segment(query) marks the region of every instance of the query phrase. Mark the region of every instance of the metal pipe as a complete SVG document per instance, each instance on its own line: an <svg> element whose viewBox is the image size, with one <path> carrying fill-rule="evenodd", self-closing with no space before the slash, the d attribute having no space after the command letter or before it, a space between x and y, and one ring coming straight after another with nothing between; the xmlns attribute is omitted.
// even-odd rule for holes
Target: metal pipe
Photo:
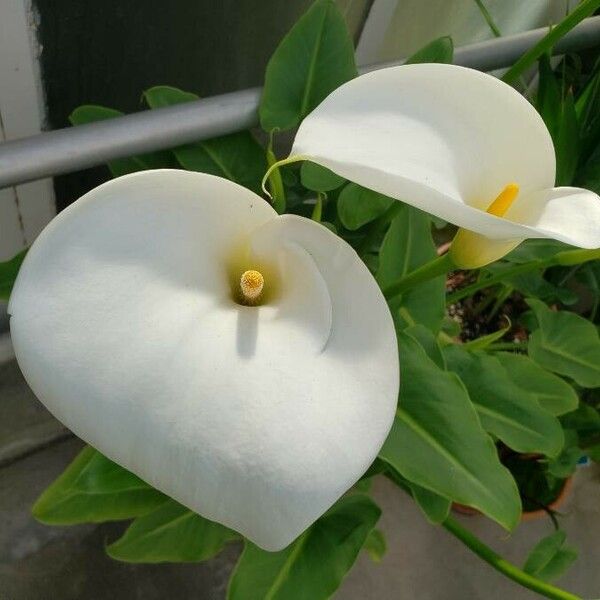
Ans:
<svg viewBox="0 0 600 600"><path fill-rule="evenodd" d="M188 103L136 113L104 121L49 132L0 144L0 188L46 177L79 170L104 163L109 160L172 147L250 128L258 124L258 110L261 88L253 88ZM457 48L454 55L456 64L487 71L509 66L547 33L547 27ZM586 19L561 39L554 49L555 54L585 49L600 43L600 16ZM366 72L402 63L398 61L364 67L359 71Z"/></svg>

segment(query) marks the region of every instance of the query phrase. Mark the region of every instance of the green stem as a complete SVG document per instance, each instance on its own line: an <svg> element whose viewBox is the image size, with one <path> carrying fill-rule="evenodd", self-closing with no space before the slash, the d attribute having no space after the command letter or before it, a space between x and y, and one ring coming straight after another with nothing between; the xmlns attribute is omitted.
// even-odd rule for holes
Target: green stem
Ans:
<svg viewBox="0 0 600 600"><path fill-rule="evenodd" d="M501 282L506 279L525 273L539 269L544 269L553 266L570 266L580 264L600 258L600 249L596 250L576 250L564 251L544 260L539 260L520 264L504 270L489 277L485 278L451 294L447 298L447 304L452 304L481 290Z"/></svg>
<svg viewBox="0 0 600 600"><path fill-rule="evenodd" d="M384 295L389 301L411 287L445 274L455 267L448 252L415 270L383 289Z"/></svg>
<svg viewBox="0 0 600 600"><path fill-rule="evenodd" d="M488 350L496 351L505 350L512 350L523 351L527 349L527 342L496 342L490 344L485 348Z"/></svg>
<svg viewBox="0 0 600 600"><path fill-rule="evenodd" d="M500 556L480 540L472 533L463 527L450 516L440 524L462 542L472 551L495 569L510 579L523 586L536 592L541 595L554 600L583 600L581 598L536 578L526 573ZM387 468L383 473L412 498L412 493L408 482L398 473L393 469Z"/></svg>
<svg viewBox="0 0 600 600"><path fill-rule="evenodd" d="M286 207L286 197L280 170L279 168L274 168L278 161L272 149L272 138L266 153L269 169L267 172L269 183L270 193L273 203L273 207L278 214L284 214Z"/></svg>
<svg viewBox="0 0 600 600"><path fill-rule="evenodd" d="M323 196L325 195L319 192L317 195L317 199L314 207L312 212L311 219L317 222L321 222L322 217L323 201Z"/></svg>
<svg viewBox="0 0 600 600"><path fill-rule="evenodd" d="M487 24L495 37L501 37L502 34L499 29L496 25L492 17L487 8L483 2L483 0L475 0L475 1Z"/></svg>
<svg viewBox="0 0 600 600"><path fill-rule="evenodd" d="M561 38L581 21L585 18L593 14L596 9L600 7L600 0L583 0L573 11L536 44L518 59L502 78L504 82L511 84L515 82L525 70L532 66L537 59L543 54L551 49Z"/></svg>
<svg viewBox="0 0 600 600"><path fill-rule="evenodd" d="M473 552L495 569L517 583L547 598L555 600L582 600L580 597L537 579L523 571L500 556L452 518L448 517L442 524L445 529L461 541Z"/></svg>
<svg viewBox="0 0 600 600"><path fill-rule="evenodd" d="M504 288L501 292L496 295L496 299L494 304L491 310L488 314L486 320L488 323L497 313L501 307L514 291L514 287L512 285L504 284Z"/></svg>

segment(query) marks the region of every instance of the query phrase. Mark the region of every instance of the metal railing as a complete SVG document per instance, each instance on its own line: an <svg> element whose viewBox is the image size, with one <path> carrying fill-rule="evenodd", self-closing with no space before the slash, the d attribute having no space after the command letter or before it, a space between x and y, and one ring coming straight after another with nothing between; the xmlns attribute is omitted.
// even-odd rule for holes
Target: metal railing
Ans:
<svg viewBox="0 0 600 600"><path fill-rule="evenodd" d="M6 142L0 145L0 188L46 177L79 170L104 163L109 160L163 149L231 133L256 126L258 122L257 112L261 91L258 87L173 106L140 112L100 122L51 131L30 137ZM454 55L455 64L488 71L509 66L548 32L547 27L457 48ZM557 54L589 48L600 44L600 15L583 21L559 41L552 51ZM398 61L364 67L359 71L366 72L402 63Z"/></svg>

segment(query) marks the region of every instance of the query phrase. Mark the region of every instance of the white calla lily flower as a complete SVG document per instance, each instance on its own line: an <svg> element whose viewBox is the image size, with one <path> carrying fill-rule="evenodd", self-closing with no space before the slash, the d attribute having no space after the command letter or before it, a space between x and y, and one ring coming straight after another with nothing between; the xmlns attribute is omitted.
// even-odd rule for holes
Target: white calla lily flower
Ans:
<svg viewBox="0 0 600 600"><path fill-rule="evenodd" d="M241 533L266 550L277 550L286 546L354 484L374 460L393 422L399 385L398 353L392 318L375 280L350 246L318 223L292 215L280 216L259 196L227 180L205 174L161 169L124 176L97 187L58 215L32 246L19 273L9 305L11 333L18 362L33 391L58 419L98 450L186 506Z"/></svg>
<svg viewBox="0 0 600 600"><path fill-rule="evenodd" d="M600 198L591 191L568 187L554 188L555 156L551 137L542 119L528 101L512 88L492 76L462 67L443 64L414 64L377 70L350 81L331 93L300 125L288 162L303 159L313 161L356 183L407 203L457 225L462 228L451 249L454 263L462 267L474 268L498 259L527 238L552 238L583 248L600 248Z"/></svg>

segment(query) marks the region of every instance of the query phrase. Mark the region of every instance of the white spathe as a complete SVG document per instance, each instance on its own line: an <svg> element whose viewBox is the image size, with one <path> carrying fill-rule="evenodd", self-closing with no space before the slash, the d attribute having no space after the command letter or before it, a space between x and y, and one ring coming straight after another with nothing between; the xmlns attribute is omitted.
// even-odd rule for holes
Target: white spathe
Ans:
<svg viewBox="0 0 600 600"><path fill-rule="evenodd" d="M294 215L280 216L259 196L227 180L205 174L161 169L124 176L97 187L57 216L34 243L21 269L9 305L11 333L18 362L33 391L57 418L99 451L186 506L241 533L266 550L284 548L353 485L374 460L389 431L395 413L399 382L397 345L391 315L376 282L351 247L320 224ZM236 283L247 268L257 268L265 277L265 304L244 307L234 301Z"/></svg>
<svg viewBox="0 0 600 600"><path fill-rule="evenodd" d="M332 92L302 123L296 136L290 156L311 160L356 183L405 202L482 236L474 246L466 249L465 254L472 255L483 249L489 258L497 258L526 238L552 238L584 248L600 247L600 198L591 191L573 188L553 188L555 177L555 155L551 138L539 114L517 91L492 76L462 67L443 64L414 64L378 70L354 79ZM489 214L485 210L507 184L514 182L521 188L518 197L503 218ZM487 239L501 241L490 248L480 247Z"/></svg>

